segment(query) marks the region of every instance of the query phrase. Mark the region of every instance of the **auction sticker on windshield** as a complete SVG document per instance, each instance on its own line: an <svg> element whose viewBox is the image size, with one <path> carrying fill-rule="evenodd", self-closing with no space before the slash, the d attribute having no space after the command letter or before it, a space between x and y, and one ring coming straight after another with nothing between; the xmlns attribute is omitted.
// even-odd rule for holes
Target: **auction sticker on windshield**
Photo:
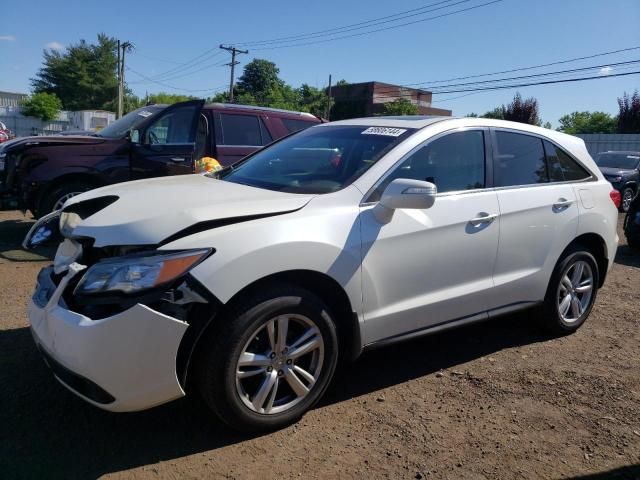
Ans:
<svg viewBox="0 0 640 480"><path fill-rule="evenodd" d="M401 135L408 130L400 128L384 127L370 127L360 133L364 135L379 135L397 137Z"/></svg>
<svg viewBox="0 0 640 480"><path fill-rule="evenodd" d="M149 112L149 111L144 110L140 112L138 112L138 116L139 115L145 118L150 116L153 115L153 112Z"/></svg>

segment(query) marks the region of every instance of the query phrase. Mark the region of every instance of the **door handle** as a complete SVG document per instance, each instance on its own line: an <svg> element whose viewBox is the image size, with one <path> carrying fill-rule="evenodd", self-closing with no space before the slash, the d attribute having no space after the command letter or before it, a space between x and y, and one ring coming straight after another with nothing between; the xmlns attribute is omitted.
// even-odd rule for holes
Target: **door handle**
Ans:
<svg viewBox="0 0 640 480"><path fill-rule="evenodd" d="M553 204L553 208L556 209L562 209L566 208L570 206L574 203L573 200L568 200L562 197L561 197Z"/></svg>
<svg viewBox="0 0 640 480"><path fill-rule="evenodd" d="M183 162L187 159L183 157L171 157L170 160L174 162Z"/></svg>
<svg viewBox="0 0 640 480"><path fill-rule="evenodd" d="M469 222L473 225L476 226L480 225L484 223L492 223L498 216L498 214L494 214L478 213L479 216L470 220Z"/></svg>

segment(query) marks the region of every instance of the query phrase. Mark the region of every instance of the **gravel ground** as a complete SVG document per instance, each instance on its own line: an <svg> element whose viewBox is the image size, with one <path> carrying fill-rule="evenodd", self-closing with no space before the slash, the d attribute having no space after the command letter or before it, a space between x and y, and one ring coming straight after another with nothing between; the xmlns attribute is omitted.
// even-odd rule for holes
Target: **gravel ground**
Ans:
<svg viewBox="0 0 640 480"><path fill-rule="evenodd" d="M82 402L56 382L39 357L28 331L25 308L38 272L49 261L45 256L21 251L18 245L32 222L17 212L0 212L0 478L261 478L422 478L489 479L545 478L640 479L640 302L640 253L629 250L622 237L615 265L587 323L577 334L561 338L546 337L536 326L536 313L525 313L371 352L339 373L323 402L295 425L272 434L252 437L233 433L212 422L196 395L142 413L110 414Z"/></svg>

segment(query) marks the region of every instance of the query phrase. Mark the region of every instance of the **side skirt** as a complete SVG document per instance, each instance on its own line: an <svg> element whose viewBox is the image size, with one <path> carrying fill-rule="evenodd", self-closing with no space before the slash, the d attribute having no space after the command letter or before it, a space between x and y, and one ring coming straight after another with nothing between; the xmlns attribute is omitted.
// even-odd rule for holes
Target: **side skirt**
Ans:
<svg viewBox="0 0 640 480"><path fill-rule="evenodd" d="M435 334L443 331L466 326L475 323L477 323L531 308L541 304L541 302L520 302L493 309L489 311L471 315L464 317L443 322L439 324L381 339L363 346L363 351L370 350L400 342L424 336Z"/></svg>

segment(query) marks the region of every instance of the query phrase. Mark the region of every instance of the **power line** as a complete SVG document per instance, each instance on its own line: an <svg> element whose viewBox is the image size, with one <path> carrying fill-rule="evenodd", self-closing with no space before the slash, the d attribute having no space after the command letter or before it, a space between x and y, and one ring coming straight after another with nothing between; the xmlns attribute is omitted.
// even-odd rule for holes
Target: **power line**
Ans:
<svg viewBox="0 0 640 480"><path fill-rule="evenodd" d="M629 72L613 74L574 78L569 79L553 80L516 84L479 88L475 89L457 90L453 90L438 92L440 94L444 94L464 92L475 92L495 90L517 88L530 86L545 85L561 83L566 83L590 80L604 79L631 75L640 74L640 71L632 71L634 72Z"/></svg>
<svg viewBox="0 0 640 480"><path fill-rule="evenodd" d="M171 81L198 73L204 70L215 67L225 65L226 61L217 62L209 64L202 66L196 70L190 72L178 74L174 76L166 77L159 79L165 81ZM143 81L138 83L144 83ZM150 78L155 78L154 76Z"/></svg>
<svg viewBox="0 0 640 480"><path fill-rule="evenodd" d="M146 80L153 83L175 90L187 92L201 92L206 91L210 92L213 90L218 90L220 87L211 88L195 89L189 89L178 87L173 86L159 81L154 80L135 70L127 66L126 69ZM216 91L213 93L217 93Z"/></svg>
<svg viewBox="0 0 640 480"><path fill-rule="evenodd" d="M173 64L178 65L182 65L183 62L181 62L160 58L139 53L141 52L136 51L136 55L146 58L150 60Z"/></svg>
<svg viewBox="0 0 640 480"><path fill-rule="evenodd" d="M440 80L432 80L415 83L406 83L405 86L411 86L428 84L443 83L453 81L482 77L528 70L563 64L610 55L618 53L626 52L640 49L640 46L635 46L626 48L585 56L548 63L525 67L521 67L512 69L495 72L456 77Z"/></svg>
<svg viewBox="0 0 640 480"><path fill-rule="evenodd" d="M350 34L327 39L317 40L309 42L299 43L294 43L287 45L283 45L268 47L263 47L255 48L252 50L272 50L276 49L297 47L329 42L343 39L356 37L393 29L399 28L410 25L429 21L465 12L484 7L504 1L505 0L493 0L488 2L458 10L438 15L400 24L357 33Z"/></svg>
<svg viewBox="0 0 640 480"><path fill-rule="evenodd" d="M632 60L634 61L619 62L589 66L585 67L536 74L479 81L475 82L455 83L433 87L437 90L429 90L430 87L425 87L426 91L430 91L435 94L441 89L449 89L455 87L475 86L479 85L510 81L549 76L554 76L586 71L596 69L615 66L630 65L640 63L640 60ZM376 91L377 97L399 97L409 96L414 92L409 92L403 93L397 89L407 88L406 85L396 87L390 87L386 89L380 89ZM388 92L390 95L383 95Z"/></svg>
<svg viewBox="0 0 640 480"><path fill-rule="evenodd" d="M327 36L326 32L351 31L374 26L424 14L444 8L448 8L473 0L460 0L452 4L453 0L443 0L422 7L379 18L341 27L289 37L282 37L278 39L239 43L239 45L252 44L282 43L285 38L311 38L319 36ZM308 45L354 37L428 21L479 8L504 1L505 0L494 0L489 2L458 10L401 24L363 32L310 42L259 48L257 50L266 50ZM190 72L179 72L180 68L193 63L197 60L210 53L214 49L209 49L200 55L185 63L154 76L145 78L158 81L165 80L171 80L184 77L219 64L212 64ZM193 69L197 65L190 65L187 70ZM405 14L418 11L422 12L409 15ZM443 4L448 4L437 8L430 8ZM215 58L215 54L209 58Z"/></svg>
<svg viewBox="0 0 640 480"><path fill-rule="evenodd" d="M463 3L467 3L473 0L460 0L453 4L454 0L444 0L417 8L357 23L308 33L276 38L267 40L262 40L238 43L238 45L249 46L255 46L279 43L289 43L295 40L306 40L314 38L333 35L372 27L378 25L396 22L403 19L413 17L441 9L451 7ZM428 9L443 4L450 4L436 8Z"/></svg>
<svg viewBox="0 0 640 480"><path fill-rule="evenodd" d="M214 58L221 53L217 51L213 53L215 49L213 48L205 51L199 55L186 62L180 64L170 69L148 78L152 78L156 80L165 80L173 75L181 73L185 70L189 70L194 67L200 66L194 63L202 59L208 55L210 59Z"/></svg>

